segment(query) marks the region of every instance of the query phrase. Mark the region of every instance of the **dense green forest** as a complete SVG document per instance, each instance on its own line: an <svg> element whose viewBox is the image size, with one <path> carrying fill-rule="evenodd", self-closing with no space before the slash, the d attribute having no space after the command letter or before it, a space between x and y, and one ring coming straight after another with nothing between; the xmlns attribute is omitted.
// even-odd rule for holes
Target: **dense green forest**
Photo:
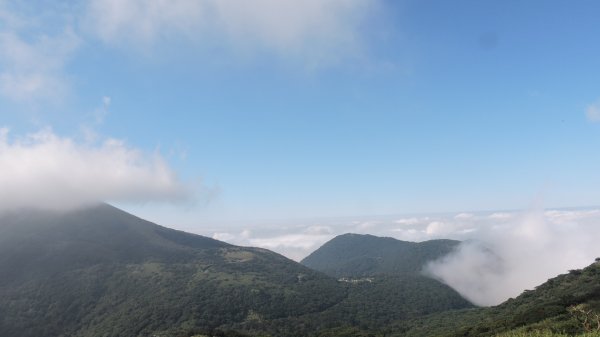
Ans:
<svg viewBox="0 0 600 337"><path fill-rule="evenodd" d="M303 265L264 249L239 247L208 238L173 230L150 223L108 205L64 213L35 211L9 213L0 217L0 336L157 336L319 336L323 337L348 336L560 336L588 333L592 337L600 323L600 263L556 277L534 289L493 308L476 308L448 286L421 274L422 264L451 252L459 242L448 240L436 240L417 244L367 235L346 234L335 238L305 259Z"/></svg>
<svg viewBox="0 0 600 337"><path fill-rule="evenodd" d="M269 320L321 311L338 303L347 296L346 290L334 279L305 267L282 256L263 249L235 247L212 239L167 229L142 220L107 205L102 205L91 209L63 214L44 212L29 212L5 216L0 221L0 336L146 336L164 331L182 333L216 328L230 323L256 319Z"/></svg>
<svg viewBox="0 0 600 337"><path fill-rule="evenodd" d="M581 270L573 270L566 274L560 275L547 281L533 290L527 291L517 297L492 308L480 308L440 313L409 321L400 321L393 325L393 330L397 332L397 336L495 336L499 334L510 334L533 333L537 332L573 335L583 333L595 333L600 330L600 264L598 260L589 266Z"/></svg>
<svg viewBox="0 0 600 337"><path fill-rule="evenodd" d="M389 275L413 275L420 274L422 268L425 263L439 258L451 252L461 242L453 240L432 240L418 243L414 242L401 241L393 238L368 235L353 234L349 233L335 237L300 262L306 266L338 278L347 277L366 277L380 274Z"/></svg>
<svg viewBox="0 0 600 337"><path fill-rule="evenodd" d="M407 319L447 310L472 306L449 287L415 273L381 275L363 282L352 279L342 281L314 270L265 249L236 247L213 239L168 229L140 219L108 205L101 205L87 209L64 213L33 211L10 213L0 219L0 335L5 336L157 336L186 335L210 331L229 333L270 334L274 336L298 336L314 334L320 331L348 326L371 330L400 319Z"/></svg>

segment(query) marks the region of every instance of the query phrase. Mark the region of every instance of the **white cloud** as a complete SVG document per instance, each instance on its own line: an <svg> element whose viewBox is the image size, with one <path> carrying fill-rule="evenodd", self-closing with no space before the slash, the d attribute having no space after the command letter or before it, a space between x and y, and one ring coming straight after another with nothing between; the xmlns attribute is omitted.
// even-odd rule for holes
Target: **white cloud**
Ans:
<svg viewBox="0 0 600 337"><path fill-rule="evenodd" d="M103 96L102 99L103 104L104 108L108 109L108 108L110 105L112 100L110 96Z"/></svg>
<svg viewBox="0 0 600 337"><path fill-rule="evenodd" d="M304 231L306 234L317 235L326 235L334 233L332 228L328 226L314 225L315 226L310 226Z"/></svg>
<svg viewBox="0 0 600 337"><path fill-rule="evenodd" d="M35 207L53 209L67 209L85 204L103 201L173 201L185 199L188 195L188 191L161 157L157 153L148 155L115 139L106 139L101 142L87 143L78 143L75 139L59 136L49 129L11 139L8 130L0 128L0 211L26 207Z"/></svg>
<svg viewBox="0 0 600 337"><path fill-rule="evenodd" d="M586 116L589 121L594 122L600 122L600 102L595 102L597 103L590 104L586 109Z"/></svg>
<svg viewBox="0 0 600 337"><path fill-rule="evenodd" d="M225 232L217 232L212 235L212 238L218 240L228 242L230 242L235 239L235 236L229 233Z"/></svg>
<svg viewBox="0 0 600 337"><path fill-rule="evenodd" d="M479 305L495 305L511 297L518 296L524 289L530 289L559 274L575 268L580 268L589 264L600 255L600 247L594 240L600 233L600 228L596 225L600 219L600 214L597 210L579 211L569 211L556 210L547 212L535 211L513 217L492 217L493 223L482 223L479 230L467 233L469 238L476 241L465 241L457 252L430 264L427 268L428 272L452 287L468 299ZM506 219L504 223L498 224L498 218Z"/></svg>
<svg viewBox="0 0 600 337"><path fill-rule="evenodd" d="M69 6L53 3L37 4L34 12L30 6L0 0L0 94L15 101L60 100L69 93L69 77L65 70L70 60L84 43L89 43L95 37L107 44L129 50L145 50L150 47L153 53L166 43L181 42L189 47L210 50L215 59L214 50L227 50L230 55L271 53L286 60L298 61L311 68L335 64L344 59L355 59L363 57L366 40L361 31L361 25L374 13L381 0L227 0L81 0L77 5Z"/></svg>
<svg viewBox="0 0 600 337"><path fill-rule="evenodd" d="M329 226L317 225L310 225L306 226L295 226L291 228L259 228L262 226L256 226L256 230L251 231L247 229L239 231L231 230L220 232L222 231L211 233L214 239L221 240L235 245L259 247L268 249L274 251L294 260L299 261L315 250L321 245L334 237L333 228Z"/></svg>
<svg viewBox="0 0 600 337"><path fill-rule="evenodd" d="M318 225L301 223L290 227L268 227L256 226L252 233L231 238L231 243L249 246L257 246L270 249L298 261L335 236L348 232L361 232L382 236L393 237L400 240L419 241L442 238L455 239L463 241L456 253L450 255L429 265L425 270L432 276L449 285L468 299L479 305L494 305L542 283L548 279L571 269L584 267L600 256L600 247L594 240L600 236L600 209L583 209L579 210L554 210L523 212L469 213L470 216L456 216L451 214L408 217L346 218L323 220Z"/></svg>
<svg viewBox="0 0 600 337"><path fill-rule="evenodd" d="M240 229L227 231L227 235L220 234L216 237L234 244L266 248L277 252L297 261L301 260L333 237L349 232L358 232L416 242L440 238L460 240L464 242L456 253L431 265L428 269L430 274L446 283L472 301L482 305L494 305L542 283L549 278L572 269L586 266L600 255L600 248L593 239L600 236L600 209L579 210L551 210L522 213L516 212L474 213L472 217L461 219L450 214L408 217L403 218L395 216L371 218L336 218L319 220L318 226L313 221L303 224L298 222L290 226L267 224L256 224L251 232Z"/></svg>
<svg viewBox="0 0 600 337"><path fill-rule="evenodd" d="M205 11L210 10L207 1L171 0L157 0L148 2L143 0L89 0L87 9L86 22L93 33L97 34L104 42L116 44L125 43L149 44L159 39L168 37L174 34L184 34L191 38L202 22L212 14Z"/></svg>
<svg viewBox="0 0 600 337"><path fill-rule="evenodd" d="M271 249L275 249L284 247L295 248L301 248L308 249L316 246L317 242L321 242L325 238L331 238L331 235L321 235L299 234L291 234L287 235L283 235L274 237L260 238L253 238L249 242L258 246Z"/></svg>
<svg viewBox="0 0 600 337"><path fill-rule="evenodd" d="M503 212L496 212L489 215L490 220L491 219L500 220L504 220L509 219L513 216L511 213Z"/></svg>
<svg viewBox="0 0 600 337"><path fill-rule="evenodd" d="M250 230L246 229L244 230L240 233L240 236L245 239L250 238L252 234L252 232Z"/></svg>
<svg viewBox="0 0 600 337"><path fill-rule="evenodd" d="M600 210L593 209L591 210L577 210L573 211L567 210L550 210L543 213L548 219L550 221L557 224L564 224L572 222L578 222L585 219L596 218L600 217Z"/></svg>
<svg viewBox="0 0 600 337"><path fill-rule="evenodd" d="M459 220L463 220L472 219L476 216L475 215L471 213L460 213L455 216L455 219Z"/></svg>
<svg viewBox="0 0 600 337"><path fill-rule="evenodd" d="M404 218L394 221L398 224L405 225L415 225L428 220L427 218L425 219L420 219L416 217L411 217L409 218Z"/></svg>
<svg viewBox="0 0 600 337"><path fill-rule="evenodd" d="M79 39L72 31L68 30L61 34L56 36L39 35L28 41L16 32L10 31L0 31L0 92L6 97L18 101L41 99L50 100L56 100L66 95L68 88L68 81L63 72L65 64L79 43Z"/></svg>
<svg viewBox="0 0 600 337"><path fill-rule="evenodd" d="M451 227L443 222L439 221L432 221L426 228L425 232L429 235L437 235L446 233L450 231L451 233Z"/></svg>
<svg viewBox="0 0 600 337"><path fill-rule="evenodd" d="M428 235L424 231L415 229L396 228L391 230L390 236L400 240L418 242L423 241L428 239Z"/></svg>
<svg viewBox="0 0 600 337"><path fill-rule="evenodd" d="M102 105L94 110L93 112L93 116L94 122L96 125L102 124L109 113L109 110L112 100L110 96L103 96L102 99Z"/></svg>
<svg viewBox="0 0 600 337"><path fill-rule="evenodd" d="M361 222L356 225L354 229L355 232L356 230L356 233L368 233L377 228L377 222L369 221L364 221L366 222Z"/></svg>
<svg viewBox="0 0 600 337"><path fill-rule="evenodd" d="M286 234L277 236L247 239L248 244L252 246L256 246L269 249L281 253L290 258L299 261L309 253L315 250L320 246L334 237L336 235L328 234Z"/></svg>
<svg viewBox="0 0 600 337"><path fill-rule="evenodd" d="M234 49L268 51L288 57L297 57L307 62L316 64L333 62L358 52L363 41L360 32L360 26L380 1L364 0L255 0L251 1L241 0L222 1L218 0L157 0L149 2L142 0L90 0L85 20L89 29L106 43L128 47L132 45L149 46L161 41L181 38L201 43L224 42Z"/></svg>
<svg viewBox="0 0 600 337"><path fill-rule="evenodd" d="M45 18L56 16L51 5L41 8L34 13L30 10L23 10L21 4L0 1L0 66L0 94L15 101L35 101L40 99L54 101L59 100L68 93L68 80L64 73L65 66L68 61L80 44L80 38L66 21L57 24Z"/></svg>

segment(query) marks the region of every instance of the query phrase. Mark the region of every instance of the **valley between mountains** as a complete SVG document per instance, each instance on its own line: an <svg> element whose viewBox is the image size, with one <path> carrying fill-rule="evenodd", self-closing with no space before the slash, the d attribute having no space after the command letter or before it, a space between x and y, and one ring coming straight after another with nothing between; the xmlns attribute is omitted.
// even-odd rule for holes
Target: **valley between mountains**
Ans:
<svg viewBox="0 0 600 337"><path fill-rule="evenodd" d="M435 240L417 243L367 235L347 234L336 237L298 263L266 249L236 246L209 238L170 229L146 221L106 204L66 212L33 210L15 211L0 216L0 336L115 336L437 336L543 336L561 333L570 334L592 333L600 323L600 264L595 262L585 269L570 271L495 307L485 308L476 307L447 285L423 273L423 266L452 252L461 242L450 240Z"/></svg>

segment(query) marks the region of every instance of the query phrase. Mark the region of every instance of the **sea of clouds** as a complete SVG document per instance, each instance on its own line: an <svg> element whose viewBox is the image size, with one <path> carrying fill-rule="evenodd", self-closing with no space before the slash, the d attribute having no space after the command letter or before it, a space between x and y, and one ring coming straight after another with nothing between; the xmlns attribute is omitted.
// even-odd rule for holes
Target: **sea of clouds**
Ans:
<svg viewBox="0 0 600 337"><path fill-rule="evenodd" d="M518 295L526 289L532 289L548 279L569 270L587 266L600 256L600 247L594 239L600 237L600 209L556 209L552 210L537 209L526 211L518 211L370 217L303 220L283 226L279 223L266 224L226 231L214 231L213 238L240 245L263 247L280 253L294 260L300 260L337 235L350 232L390 237L407 241L421 241L444 238L456 239L462 242L456 251L437 261L433 261L424 267L423 272L449 285L475 304L486 306L498 304L507 299Z"/></svg>

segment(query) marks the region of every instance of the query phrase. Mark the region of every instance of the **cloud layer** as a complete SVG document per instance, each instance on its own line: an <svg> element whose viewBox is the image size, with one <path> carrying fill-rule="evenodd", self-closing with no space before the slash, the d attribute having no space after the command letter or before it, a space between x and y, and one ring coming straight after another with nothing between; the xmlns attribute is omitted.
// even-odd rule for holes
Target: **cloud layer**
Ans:
<svg viewBox="0 0 600 337"><path fill-rule="evenodd" d="M466 298L479 305L494 305L534 287L559 274L588 265L600 256L600 248L594 240L600 236L600 210L589 209L585 210L539 210L527 212L494 212L421 215L402 217L347 218L314 220L286 225L255 225L253 231L245 230L215 232L212 237L241 245L257 246L273 250L299 261L324 243L337 235L350 232L357 233L366 233L409 241L420 241L443 238L449 238L463 241L459 249L454 253L425 267L424 272L451 286Z"/></svg>
<svg viewBox="0 0 600 337"><path fill-rule="evenodd" d="M214 232L212 236L215 239L237 244L238 245L259 247L268 249L277 252L294 260L299 261L320 246L334 237L333 229L329 226L318 225L298 226L299 225L289 226L274 225L272 226L258 226L252 230L244 229L227 232Z"/></svg>
<svg viewBox="0 0 600 337"><path fill-rule="evenodd" d="M108 44L146 46L175 38L204 43L211 41L224 42L235 49L271 51L279 55L298 57L311 62L329 62L353 51L360 46L360 25L379 1L353 0L256 0L252 1L236 0L229 1L211 0L179 0L169 1L159 0L150 2L139 0L90 0L84 22L90 30Z"/></svg>
<svg viewBox="0 0 600 337"><path fill-rule="evenodd" d="M161 157L157 154L148 155L115 139L106 139L99 142L87 142L79 143L74 139L59 136L49 129L11 139L8 129L2 128L0 135L0 211L31 207L53 209L67 209L101 201L173 201L185 199L188 195L188 191Z"/></svg>
<svg viewBox="0 0 600 337"><path fill-rule="evenodd" d="M68 92L68 80L64 70L66 64L78 48L81 42L79 37L68 23L61 24L57 30L48 28L54 24L43 21L41 17L54 15L48 12L34 14L22 12L17 4L10 6L8 2L0 1L0 94L15 101L30 101L40 99L53 101L61 99Z"/></svg>
<svg viewBox="0 0 600 337"><path fill-rule="evenodd" d="M456 252L427 266L427 272L452 287L472 302L479 305L496 305L509 298L519 295L523 290L532 288L559 274L571 269L581 268L593 262L595 258L600 256L600 248L594 239L600 235L600 229L597 225L600 221L600 210L576 211L555 211L536 211L518 215L513 220L492 225L483 223L472 236L473 241L465 241Z"/></svg>
<svg viewBox="0 0 600 337"><path fill-rule="evenodd" d="M271 54L286 60L292 60L311 68L335 64L343 59L360 57L365 39L361 26L378 6L380 0L255 0L251 1L239 0L224 1L216 0L82 0L70 5L49 2L39 6L33 12L28 5L0 0L0 94L16 101L43 99L58 100L69 92L69 83L67 70L70 59L77 57L80 46L93 44L100 41L106 46L129 52L150 50L155 53L172 41L182 42L190 48L187 52L208 46L209 53L224 52L232 56L242 54Z"/></svg>
<svg viewBox="0 0 600 337"><path fill-rule="evenodd" d="M594 122L600 122L600 101L589 105L586 109L586 116L589 121Z"/></svg>

